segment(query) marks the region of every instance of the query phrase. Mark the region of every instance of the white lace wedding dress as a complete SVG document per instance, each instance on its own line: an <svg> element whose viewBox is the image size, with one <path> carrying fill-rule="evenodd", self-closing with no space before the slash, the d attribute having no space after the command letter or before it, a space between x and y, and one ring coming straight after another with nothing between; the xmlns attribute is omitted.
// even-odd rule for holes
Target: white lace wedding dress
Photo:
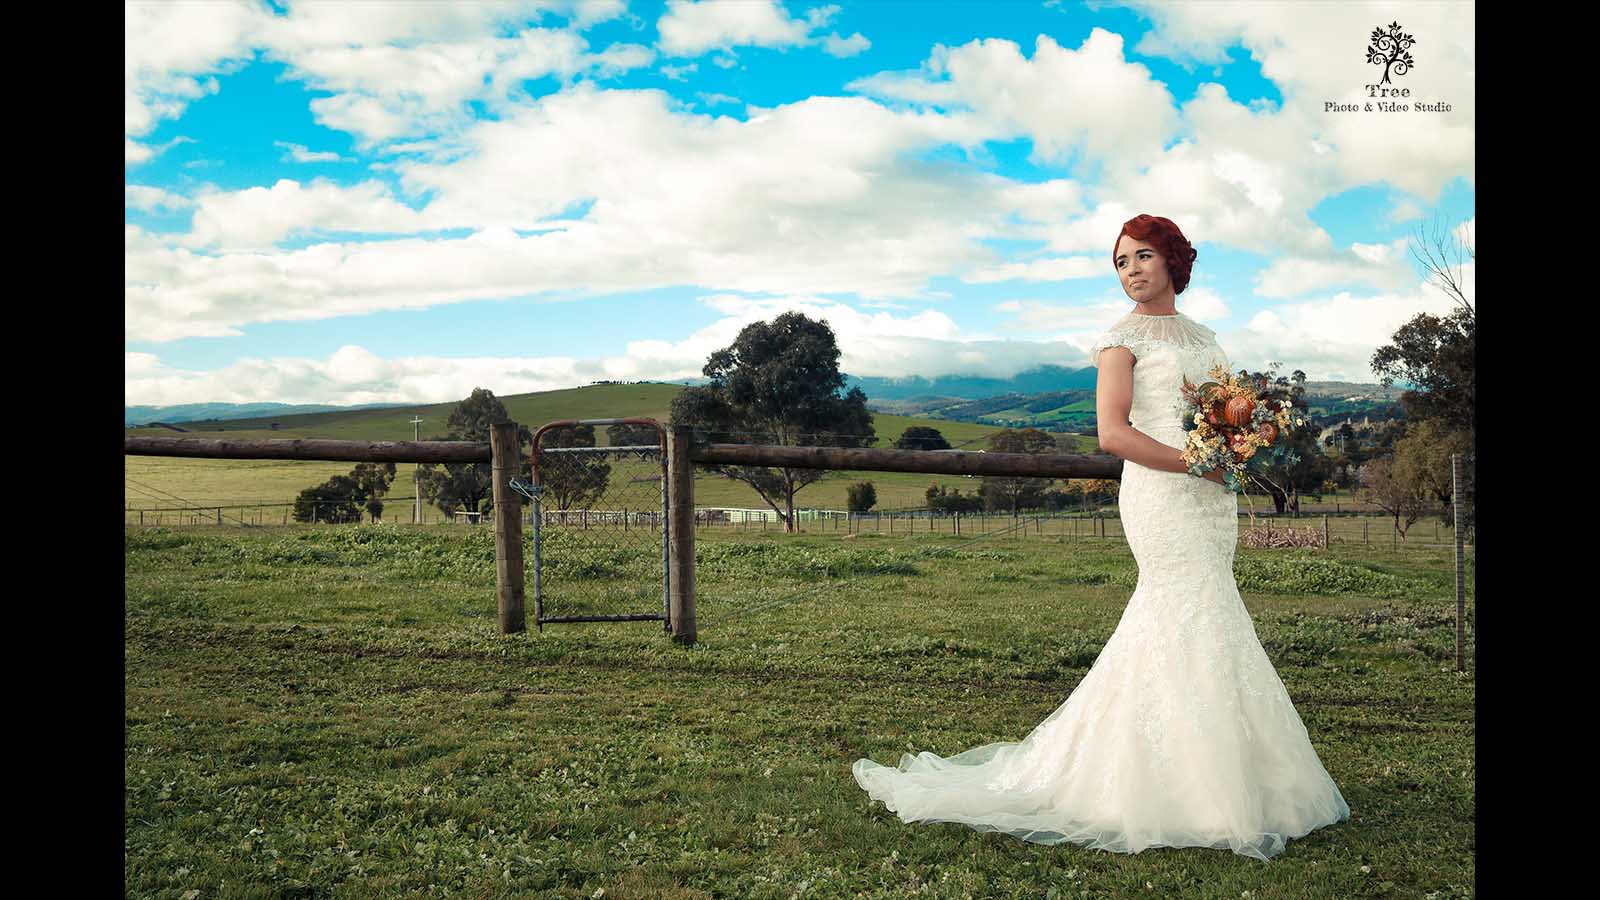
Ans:
<svg viewBox="0 0 1600 900"><path fill-rule="evenodd" d="M1239 595L1232 570L1238 531L1236 495L1227 487L1192 475L1154 470L1126 461L1120 487L1121 519L1138 568L1136 587L1112 636L1072 695L1019 742L989 743L945 758L930 752L904 753L897 768L860 758L851 767L858 785L906 822L951 822L1047 845L1066 842L1131 854L1149 847L1211 847L1265 860L1283 851L1286 841L1349 817L1348 804L1320 761ZM1130 313L1093 345L1092 361L1105 346L1126 346L1135 356L1131 426L1176 449L1185 443L1179 387L1184 376L1199 384L1215 364L1229 365L1211 330L1184 315L1148 316Z"/></svg>

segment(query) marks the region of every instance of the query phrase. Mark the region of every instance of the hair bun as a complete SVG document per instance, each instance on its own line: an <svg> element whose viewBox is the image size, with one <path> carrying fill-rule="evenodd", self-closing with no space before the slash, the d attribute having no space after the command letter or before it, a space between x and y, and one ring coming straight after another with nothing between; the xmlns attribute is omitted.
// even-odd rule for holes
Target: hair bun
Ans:
<svg viewBox="0 0 1600 900"><path fill-rule="evenodd" d="M1189 283L1192 265L1199 255L1175 223L1166 218L1147 214L1140 214L1124 223L1113 245L1113 264L1115 268L1116 247L1124 234L1159 249L1167 266L1175 293L1181 294Z"/></svg>

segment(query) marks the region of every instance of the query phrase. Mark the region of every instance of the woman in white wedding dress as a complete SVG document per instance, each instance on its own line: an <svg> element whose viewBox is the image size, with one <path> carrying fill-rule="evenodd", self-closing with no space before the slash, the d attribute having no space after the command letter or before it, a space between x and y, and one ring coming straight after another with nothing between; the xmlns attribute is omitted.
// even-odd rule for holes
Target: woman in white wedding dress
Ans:
<svg viewBox="0 0 1600 900"><path fill-rule="evenodd" d="M1190 475L1179 456L1185 440L1180 392L1183 377L1199 384L1214 365L1229 365L1211 330L1175 310L1175 295L1185 289L1196 253L1171 220L1142 214L1123 225L1112 258L1124 290L1137 306L1094 343L1089 356L1098 369L1097 414L1101 447L1125 460L1118 499L1123 526L1138 568L1136 587L1113 634L1076 690L1020 742L993 742L945 758L928 751L903 754L897 768L860 758L851 768L858 785L906 822L953 822L1042 844L1069 843L1134 854L1150 847L1211 847L1265 860L1283 851L1286 841L1349 817L1349 807L1311 745L1307 731L1261 645L1231 570L1237 542L1237 499L1213 471L1203 478Z"/></svg>

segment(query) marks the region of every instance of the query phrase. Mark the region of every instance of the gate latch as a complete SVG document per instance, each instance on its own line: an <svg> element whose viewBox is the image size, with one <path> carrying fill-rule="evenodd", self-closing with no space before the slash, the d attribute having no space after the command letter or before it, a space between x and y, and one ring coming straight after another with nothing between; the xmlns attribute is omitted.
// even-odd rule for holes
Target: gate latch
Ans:
<svg viewBox="0 0 1600 900"><path fill-rule="evenodd" d="M509 483L509 487L531 500L538 500L541 490L541 486L537 485L526 485L516 479L511 479Z"/></svg>

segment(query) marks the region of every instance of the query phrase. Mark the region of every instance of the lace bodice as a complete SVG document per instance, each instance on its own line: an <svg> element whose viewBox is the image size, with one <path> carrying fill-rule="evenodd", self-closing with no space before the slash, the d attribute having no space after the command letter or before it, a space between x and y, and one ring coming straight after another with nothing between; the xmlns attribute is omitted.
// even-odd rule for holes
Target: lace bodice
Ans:
<svg viewBox="0 0 1600 900"><path fill-rule="evenodd" d="M1229 359L1217 343L1212 330L1181 313L1169 316L1150 316L1130 313L1109 328L1089 350L1091 364L1098 366L1100 350L1117 345L1129 349L1136 358L1130 419L1132 426L1143 433L1164 432L1160 439L1169 444L1173 429L1183 429L1181 390L1183 379L1198 383L1207 380L1209 371L1216 365L1229 366Z"/></svg>

